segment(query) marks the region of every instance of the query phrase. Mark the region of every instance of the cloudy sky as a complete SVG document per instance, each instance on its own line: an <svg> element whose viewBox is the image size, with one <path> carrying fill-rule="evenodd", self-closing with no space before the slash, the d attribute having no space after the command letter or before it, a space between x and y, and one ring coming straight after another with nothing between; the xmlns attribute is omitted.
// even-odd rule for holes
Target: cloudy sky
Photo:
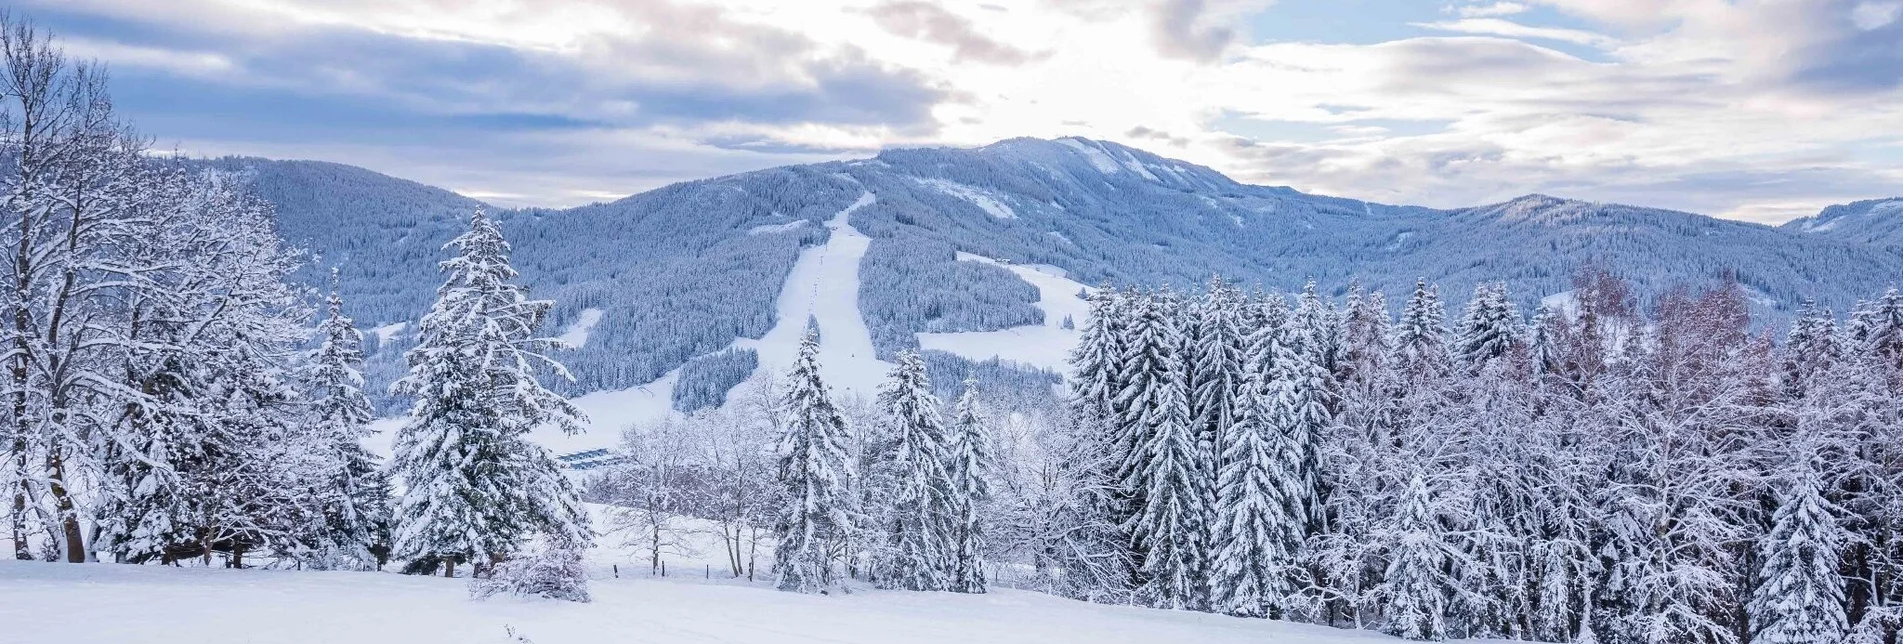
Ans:
<svg viewBox="0 0 1903 644"><path fill-rule="evenodd" d="M1482 204L1531 192L1660 206L1769 223L1811 213L1829 203L1903 194L1903 0L994 0L986 2L851 0L27 0L15 10L56 32L69 53L109 63L119 104L162 147L197 154L244 154L343 161L509 205L568 205L613 198L672 182L778 165L868 155L889 146L976 145L1015 136L1103 138L1206 164L1246 181L1371 200L1448 207Z"/></svg>

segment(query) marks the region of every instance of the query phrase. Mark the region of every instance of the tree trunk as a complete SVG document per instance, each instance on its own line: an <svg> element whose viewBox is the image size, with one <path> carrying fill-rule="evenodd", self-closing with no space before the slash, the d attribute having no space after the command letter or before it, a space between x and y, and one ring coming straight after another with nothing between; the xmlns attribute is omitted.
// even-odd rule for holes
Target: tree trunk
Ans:
<svg viewBox="0 0 1903 644"><path fill-rule="evenodd" d="M660 569L661 564L659 554L661 538L659 521L651 516L650 518L651 532L650 544L651 574L653 574Z"/></svg>
<svg viewBox="0 0 1903 644"><path fill-rule="evenodd" d="M55 450L49 457L49 489L54 499L65 544L66 561L70 563L85 563L87 555L84 536L77 514L74 502L64 485L64 461Z"/></svg>
<svg viewBox="0 0 1903 644"><path fill-rule="evenodd" d="M448 578L454 578L454 569L455 561L453 557L444 557L444 576Z"/></svg>
<svg viewBox="0 0 1903 644"><path fill-rule="evenodd" d="M20 486L14 493L9 515L11 534L15 559L24 561L33 559L26 538L26 492L29 486L24 475L26 457L23 447L20 447L18 459L19 464Z"/></svg>

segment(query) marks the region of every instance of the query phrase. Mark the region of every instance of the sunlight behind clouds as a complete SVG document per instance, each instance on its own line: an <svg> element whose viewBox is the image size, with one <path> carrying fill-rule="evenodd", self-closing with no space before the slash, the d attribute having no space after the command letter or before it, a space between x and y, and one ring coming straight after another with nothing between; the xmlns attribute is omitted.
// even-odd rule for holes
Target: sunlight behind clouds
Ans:
<svg viewBox="0 0 1903 644"><path fill-rule="evenodd" d="M74 54L109 60L121 76L138 76L127 106L168 129L151 132L188 150L324 157L521 203L564 205L701 176L818 159L863 156L893 145L977 145L1008 137L1078 135L1118 140L1217 168L1241 179L1336 195L1442 207L1472 205L1539 191L1775 222L1835 202L1903 193L1903 169L1883 161L1903 140L1902 2L1862 0L1539 0L1446 3L1420 19L1398 19L1407 0L1318 3L1204 0L976 2L845 0L379 2L294 0L184 0L170 12L123 0L48 1L31 10L68 38ZM256 137L212 136L166 93L169 84L238 102L289 96L365 103L362 118L328 121L316 107L293 123L255 123ZM1269 41L1251 30L1299 15L1308 24L1333 26ZM438 136L456 141L455 152L436 152L416 139ZM291 131L324 136L324 148L294 146ZM414 124L385 135L379 119ZM557 157L575 164L558 179ZM1404 34L1366 41L1365 33Z"/></svg>

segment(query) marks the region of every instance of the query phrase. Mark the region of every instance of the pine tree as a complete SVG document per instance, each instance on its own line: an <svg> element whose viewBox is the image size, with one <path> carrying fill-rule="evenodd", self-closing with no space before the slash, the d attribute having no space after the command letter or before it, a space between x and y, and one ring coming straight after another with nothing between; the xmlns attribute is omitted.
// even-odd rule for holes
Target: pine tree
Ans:
<svg viewBox="0 0 1903 644"><path fill-rule="evenodd" d="M906 351L897 354L895 366L877 398L887 424L885 435L891 442L879 467L885 469L892 484L891 497L882 501L889 507L886 542L879 566L879 582L890 587L914 590L944 590L953 555L951 539L954 517L953 483L947 434L922 360L916 352Z"/></svg>
<svg viewBox="0 0 1903 644"><path fill-rule="evenodd" d="M1389 526L1383 529L1387 564L1377 594L1386 601L1383 609L1387 633L1412 640L1437 641L1445 639L1447 634L1446 614L1454 585L1447 572L1452 554L1447 546L1435 495L1422 472L1417 469L1412 475L1401 497L1401 503Z"/></svg>
<svg viewBox="0 0 1903 644"><path fill-rule="evenodd" d="M1122 389L1119 379L1122 368L1123 351L1124 297L1106 287L1090 294L1088 298L1090 312L1070 359L1071 369L1072 403L1075 415L1083 419L1101 422L1116 416L1120 413L1115 402Z"/></svg>
<svg viewBox="0 0 1903 644"><path fill-rule="evenodd" d="M1299 448L1293 446L1286 433L1283 413L1290 405L1291 386L1275 382L1274 362L1288 352L1280 346L1281 329L1259 329L1252 344L1250 376L1237 398L1240 408L1237 421L1224 436L1219 474L1211 595L1214 610L1238 616L1285 618L1296 589L1294 582L1307 514L1299 490Z"/></svg>
<svg viewBox="0 0 1903 644"><path fill-rule="evenodd" d="M449 275L431 310L419 322L418 344L404 355L411 372L392 387L394 393L415 399L408 421L397 431L393 469L407 487L396 509L395 557L441 559L449 576L459 560L477 562L479 571L515 552L530 535L539 532L561 547L584 546L593 538L575 490L547 450L527 440L528 432L548 424L572 433L580 430L582 416L567 400L542 386L534 373L546 367L566 377L566 371L540 351L560 344L534 335L552 303L528 299L525 287L509 283L518 275L508 262L509 247L496 223L479 210L471 217L469 230L445 246L458 254L441 265Z"/></svg>
<svg viewBox="0 0 1903 644"><path fill-rule="evenodd" d="M848 446L852 440L847 426L819 373L817 334L809 331L799 348L781 404L784 422L777 446L777 478L785 501L774 528L777 539L775 562L778 589L794 592L817 592L835 583L832 551L853 533L855 474Z"/></svg>
<svg viewBox="0 0 1903 644"><path fill-rule="evenodd" d="M1192 424L1185 390L1180 333L1175 327L1174 297L1166 293L1145 296L1132 304L1133 311L1128 324L1121 380L1123 389L1116 402L1124 414L1117 421L1118 438L1114 452L1124 458L1117 481L1129 492L1127 529L1137 566L1138 594L1153 605L1174 608L1201 608L1207 592L1206 557L1210 474L1202 468L1209 460Z"/></svg>
<svg viewBox="0 0 1903 644"><path fill-rule="evenodd" d="M1330 333L1329 317L1311 315L1306 323L1293 326L1265 351L1264 365L1269 371L1267 394L1272 403L1271 415L1278 429L1285 462L1291 466L1283 474L1289 477L1284 486L1286 496L1293 505L1289 508L1302 518L1305 533L1320 529L1323 514L1319 446L1333 422L1334 384L1325 362Z"/></svg>
<svg viewBox="0 0 1903 644"><path fill-rule="evenodd" d="M1786 395L1793 398L1802 397L1821 373L1827 370L1841 358L1834 316L1830 311L1819 308L1813 300L1806 300L1801 307L1787 335L1784 353L1783 375Z"/></svg>
<svg viewBox="0 0 1903 644"><path fill-rule="evenodd" d="M984 562L989 528L984 521L984 509L991 500L990 478L996 469L989 428L980 408L976 379L968 376L956 405L952 431L951 463L954 516L952 536L952 557L948 590L966 593L984 593L988 589Z"/></svg>
<svg viewBox="0 0 1903 644"><path fill-rule="evenodd" d="M1191 415L1201 441L1214 456L1221 437L1235 421L1237 403L1235 399L1247 376L1244 364L1247 342L1243 329L1244 299L1241 293L1218 278L1214 280L1194 309L1193 323L1197 326L1196 339L1187 348L1190 364ZM1213 462L1209 469L1214 472Z"/></svg>
<svg viewBox="0 0 1903 644"><path fill-rule="evenodd" d="M1892 286L1874 305L1864 324L1864 350L1881 358L1894 369L1903 369L1903 292Z"/></svg>
<svg viewBox="0 0 1903 644"><path fill-rule="evenodd" d="M326 316L317 329L322 342L313 355L307 380L315 395L308 410L316 466L322 469L321 485L313 491L322 521L316 545L321 551L313 564L322 567L371 567L379 564L378 550L387 552L391 518L389 484L377 457L362 446L362 440L370 435L375 412L363 388L361 334L342 312L342 298L333 290L327 302Z"/></svg>
<svg viewBox="0 0 1903 644"><path fill-rule="evenodd" d="M1752 641L1767 644L1792 644L1837 641L1849 630L1844 610L1844 579L1837 573L1847 539L1822 491L1823 485L1814 448L1802 448L1783 484L1771 531L1758 541L1762 559L1758 583L1745 610L1751 615L1755 634Z"/></svg>
<svg viewBox="0 0 1903 644"><path fill-rule="evenodd" d="M1521 344L1519 315L1508 297L1505 282L1492 284L1482 283L1477 286L1460 325L1455 350L1462 362L1475 371L1486 362L1500 357Z"/></svg>
<svg viewBox="0 0 1903 644"><path fill-rule="evenodd" d="M1136 480L1142 484L1142 502L1132 522L1134 543L1143 556L1141 571L1146 581L1138 592L1153 605L1168 608L1201 610L1207 605L1207 567L1209 475L1202 466L1209 461L1190 423L1180 381L1180 367L1172 361L1157 381L1161 388L1150 398L1143 424L1147 440L1137 456Z"/></svg>
<svg viewBox="0 0 1903 644"><path fill-rule="evenodd" d="M1440 377L1448 373L1450 368L1443 309L1440 302L1437 288L1431 288L1424 280L1417 282L1414 292L1406 304L1399 322L1394 329L1395 337L1393 344L1397 370L1412 380Z"/></svg>
<svg viewBox="0 0 1903 644"><path fill-rule="evenodd" d="M1560 343L1565 331L1565 323L1562 316L1549 307L1540 306L1528 326L1528 349L1535 373L1540 374L1556 373L1561 369L1564 360Z"/></svg>

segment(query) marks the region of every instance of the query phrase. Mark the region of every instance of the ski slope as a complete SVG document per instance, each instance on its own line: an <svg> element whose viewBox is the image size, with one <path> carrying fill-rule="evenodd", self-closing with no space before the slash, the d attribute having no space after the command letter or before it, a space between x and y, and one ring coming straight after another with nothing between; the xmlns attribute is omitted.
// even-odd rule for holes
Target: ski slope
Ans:
<svg viewBox="0 0 1903 644"><path fill-rule="evenodd" d="M734 346L756 349L761 373L783 374L791 367L810 317L817 319L821 339L820 348L821 376L838 393L850 391L871 395L892 365L878 359L859 307L860 265L871 241L848 222L852 213L875 202L875 196L869 191L825 223L830 231L828 242L802 251L784 284L777 302L776 325L760 339L738 339Z"/></svg>
<svg viewBox="0 0 1903 644"><path fill-rule="evenodd" d="M1066 370L1069 354L1078 341L1077 330L1061 328L1067 315L1077 329L1085 326L1089 304L1077 295L1082 292L1095 290L1067 278L1062 270L1055 267L1003 264L993 259L961 252L957 259L1001 265L1038 289L1040 299L1034 304L1044 312L1044 324L1020 326L996 331L948 333L918 333L921 348L945 351L969 359L981 361L996 357L1030 366L1062 372Z"/></svg>
<svg viewBox="0 0 1903 644"><path fill-rule="evenodd" d="M759 357L758 375L782 375L790 368L810 317L818 322L821 339L820 356L822 375L837 396L873 395L893 365L878 358L859 306L860 266L871 241L848 222L853 213L877 201L869 191L825 222L831 233L827 243L802 250L778 295L775 325L760 339L736 338L730 346L757 350ZM941 350L974 360L999 358L1034 367L1063 371L1078 331L1061 327L1067 315L1077 328L1085 325L1089 306L1078 294L1092 289L1067 278L1058 267L1015 265L968 253L959 253L958 260L990 263L1004 267L1039 289L1038 307L1044 312L1045 323L987 332L919 333L921 348ZM622 431L632 425L660 418L671 412L672 392L678 377L678 367L655 381L623 390L594 392L571 399L588 416L587 431L570 436L548 427L537 431L532 439L559 454L619 446ZM562 341L583 345L602 312L589 308L561 333ZM372 451L387 455L400 418L377 421L378 434L365 442Z"/></svg>

